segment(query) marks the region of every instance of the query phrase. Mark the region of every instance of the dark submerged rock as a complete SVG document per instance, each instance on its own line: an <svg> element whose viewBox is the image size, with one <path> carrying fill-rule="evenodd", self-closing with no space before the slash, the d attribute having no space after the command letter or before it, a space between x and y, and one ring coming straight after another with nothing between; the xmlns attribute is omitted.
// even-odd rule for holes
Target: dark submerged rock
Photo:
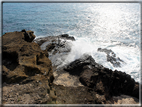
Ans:
<svg viewBox="0 0 142 107"><path fill-rule="evenodd" d="M68 40L76 41L75 40L75 38L70 36L67 34L61 34L63 35L59 35L59 37L64 38Z"/></svg>
<svg viewBox="0 0 142 107"><path fill-rule="evenodd" d="M118 57L116 57L116 55L112 50L106 49L98 48L98 51L103 52L105 52L107 56L107 61L111 63L114 67L121 67L121 63L124 63L124 61Z"/></svg>

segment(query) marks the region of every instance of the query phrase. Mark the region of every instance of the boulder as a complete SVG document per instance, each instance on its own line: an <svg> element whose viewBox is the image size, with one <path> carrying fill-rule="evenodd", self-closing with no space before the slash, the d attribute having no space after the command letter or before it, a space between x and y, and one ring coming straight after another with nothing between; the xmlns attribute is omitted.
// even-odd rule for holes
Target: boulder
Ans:
<svg viewBox="0 0 142 107"><path fill-rule="evenodd" d="M131 76L123 72L115 70L116 71L109 70L111 69L106 68L101 65L97 64L93 58L91 56L87 55L83 55L82 57L72 62L64 67L64 70L68 72L72 75L76 75L78 76L81 83L86 86L94 89L98 94L105 95L106 99L109 97L123 94L133 96L139 99L139 97L137 96L139 92L137 86L138 88L138 85L132 77L131 79Z"/></svg>
<svg viewBox="0 0 142 107"><path fill-rule="evenodd" d="M32 42L35 37L33 33L33 31L27 31L23 30L20 32L11 32L7 33L2 36L2 63L3 67L2 72L3 94L2 100L4 105L5 104L29 104L56 103L56 101L55 96L53 99L54 89L52 88L52 84L54 79L52 68L52 64L48 57L47 53L44 52L46 51L42 51L37 43L33 42Z"/></svg>
<svg viewBox="0 0 142 107"><path fill-rule="evenodd" d="M64 70L69 71L71 73L76 73L74 74L81 75L79 74L83 71L83 67L86 65L87 65L91 68L95 66L99 68L104 67L101 65L97 64L93 58L91 58L93 57L87 54L84 54L80 57L82 58L77 59L69 64L64 66Z"/></svg>

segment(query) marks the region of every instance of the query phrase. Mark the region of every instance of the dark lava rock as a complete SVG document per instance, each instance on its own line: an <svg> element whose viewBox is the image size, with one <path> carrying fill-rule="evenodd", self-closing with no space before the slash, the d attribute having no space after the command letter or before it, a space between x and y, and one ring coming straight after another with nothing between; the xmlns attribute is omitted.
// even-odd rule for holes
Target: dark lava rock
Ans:
<svg viewBox="0 0 142 107"><path fill-rule="evenodd" d="M81 58L74 61L68 65L67 64L64 68L64 70L68 72L72 75L77 75L79 78L80 82L86 86L94 89L95 91L96 92L101 95L105 95L106 100L107 99L109 99L113 96L115 96L119 95L124 94L136 97L139 99L138 94L139 93L138 89L138 85L132 77L131 79L131 76L123 72L115 70L116 71L113 71L100 65L95 62L91 56L87 55L83 55Z"/></svg>
<svg viewBox="0 0 142 107"><path fill-rule="evenodd" d="M75 37L71 37L67 34L61 34L63 35L55 36L50 36L42 38L38 38L33 41L40 45L41 49L46 51L48 52L48 56L51 61L52 61L52 65L57 67L58 66L62 64L66 58L68 54L71 50L72 41L76 40L74 39L70 39Z"/></svg>
<svg viewBox="0 0 142 107"><path fill-rule="evenodd" d="M65 66L64 65L64 70L69 71L71 71L69 72L74 74L75 72L76 75L80 75L81 71L82 73L83 68L85 65L89 65L91 68L95 66L99 68L104 67L96 63L94 59L89 55L87 54L82 55L84 56L80 56L82 57L78 59Z"/></svg>
<svg viewBox="0 0 142 107"><path fill-rule="evenodd" d="M20 32L11 32L7 33L2 36L2 64L2 74L3 92L3 96L2 98L3 104L31 104L52 103L56 103L56 98L54 94L54 90L52 87L52 83L54 79L52 68L52 64L50 60L49 60L47 56L48 56L45 52L41 50L38 44L31 41L36 37L33 35L33 31L27 31L23 30Z"/></svg>
<svg viewBox="0 0 142 107"><path fill-rule="evenodd" d="M76 41L75 40L75 38L70 36L67 34L61 34L63 35L59 35L59 37L64 38L68 40Z"/></svg>
<svg viewBox="0 0 142 107"><path fill-rule="evenodd" d="M139 91L139 83L135 83L135 85L133 89L133 93L132 91L131 95L137 98L139 98L139 94L140 96ZM142 95L142 90L141 93ZM141 86L142 86L142 85L141 84Z"/></svg>
<svg viewBox="0 0 142 107"><path fill-rule="evenodd" d="M57 45L61 45L60 44L61 39L64 40L65 43L67 39L68 40L75 41L75 38L71 36L70 36L67 34L61 34L63 35L55 36L51 36L39 38L38 38L33 41L37 43L38 44L39 44L40 47L43 43L47 42L52 43L56 43ZM62 41L62 43L63 43L63 42Z"/></svg>
<svg viewBox="0 0 142 107"><path fill-rule="evenodd" d="M103 52L105 52L107 55L107 61L111 63L114 67L121 67L121 63L124 63L124 61L118 57L116 57L116 55L112 50L106 49L98 48L98 51Z"/></svg>

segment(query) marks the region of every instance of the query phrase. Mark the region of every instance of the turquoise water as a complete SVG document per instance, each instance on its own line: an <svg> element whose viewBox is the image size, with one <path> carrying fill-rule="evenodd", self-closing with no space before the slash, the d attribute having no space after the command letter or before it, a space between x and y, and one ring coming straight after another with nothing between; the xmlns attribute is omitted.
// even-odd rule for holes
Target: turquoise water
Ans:
<svg viewBox="0 0 142 107"><path fill-rule="evenodd" d="M113 70L117 69L126 72L136 79L136 81L139 81L140 73L140 21L141 23L140 16L140 8L141 8L139 3L82 3L3 3L3 34L7 32L20 31L23 29L30 30L34 31L34 32L37 37L52 36L59 35L65 33L75 37L76 41L72 43L72 50L66 61L69 62L79 58L82 54L87 53L93 56L96 61L104 66L109 68ZM99 48L104 48L111 49L119 57L127 63L123 64L121 68L112 67L111 63L106 61L106 55L96 51Z"/></svg>

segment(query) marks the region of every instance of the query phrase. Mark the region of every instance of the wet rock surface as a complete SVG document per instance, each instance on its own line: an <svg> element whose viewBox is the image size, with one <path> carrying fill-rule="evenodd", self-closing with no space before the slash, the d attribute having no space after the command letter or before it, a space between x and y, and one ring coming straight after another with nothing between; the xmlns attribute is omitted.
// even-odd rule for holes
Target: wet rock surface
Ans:
<svg viewBox="0 0 142 107"><path fill-rule="evenodd" d="M118 57L116 57L116 55L111 49L107 49L103 48L105 49L99 48L98 49L99 52L103 52L106 53L107 57L107 61L111 63L114 67L121 67L121 63L122 64L126 63L121 59Z"/></svg>
<svg viewBox="0 0 142 107"><path fill-rule="evenodd" d="M41 48L43 50L47 52L48 52L49 59L51 60L53 66L57 66L56 67L63 64L65 59L66 59L68 54L71 50L72 41L75 41L75 38L70 36L67 34L61 34L63 35L55 36L51 36L40 38L35 39L34 42L36 42Z"/></svg>
<svg viewBox="0 0 142 107"><path fill-rule="evenodd" d="M69 63L64 63L64 62L71 50L71 42L75 41L75 37L71 37L67 34L63 34L58 36L51 36L42 38L38 38L33 41L34 36L32 31L28 31L22 30L22 32L15 32L7 33L2 36L3 41L2 48L2 52L3 56L2 61L3 69L2 74L3 78L2 83L3 81L3 104L11 104L15 103L20 104L49 104L53 103L60 104L139 104L139 83L135 82L135 80L129 75L123 72L117 70L113 71L95 62L91 55L86 54L82 55L79 59ZM107 53L108 62L109 61L115 66L120 67L123 62L120 58L116 58L116 56L114 52L110 50L103 49L99 48L98 51ZM7 38L12 37L9 39Z"/></svg>
<svg viewBox="0 0 142 107"><path fill-rule="evenodd" d="M62 39L62 41L58 42L58 40L61 40L61 38L57 38L60 36L58 36L51 39L51 37L46 37L46 39L49 43L49 41L54 41L55 42L51 44L44 44L48 42L46 42L41 45L41 47L43 46L47 48L44 50L48 50L49 56L52 62L53 68L53 73L55 77L54 82L53 80L55 90L56 90L57 99L58 103L69 104L69 103L73 104L115 104L120 104L120 102L118 98L120 96L121 98L121 103L125 104L123 100L123 96L120 95L126 95L130 97L129 98L133 95L134 99L139 99L139 84L129 75L123 72L117 70L113 71L100 65L101 64L96 63L92 56L85 54L78 59L68 64L63 64L63 63L67 57L67 56L71 49L70 48L71 46L67 39ZM119 57L116 57L116 55L112 50L102 49L101 48L97 51L104 52L105 52L107 56L107 60L111 62L115 67L121 67L121 64L126 62L122 61ZM127 103L132 104L130 103L134 102L134 104L138 104L138 100L134 100L134 101L127 99ZM83 95L88 95L88 97L82 96L77 93L85 94ZM80 103L78 100L78 98L82 99ZM76 91L81 89L83 90L84 88L84 91ZM92 93L93 93L94 98L91 97ZM87 90L91 90L91 93L87 91ZM86 98L90 98L90 100L86 100ZM69 99L66 97L70 95ZM60 42L60 45L56 45L59 44Z"/></svg>

